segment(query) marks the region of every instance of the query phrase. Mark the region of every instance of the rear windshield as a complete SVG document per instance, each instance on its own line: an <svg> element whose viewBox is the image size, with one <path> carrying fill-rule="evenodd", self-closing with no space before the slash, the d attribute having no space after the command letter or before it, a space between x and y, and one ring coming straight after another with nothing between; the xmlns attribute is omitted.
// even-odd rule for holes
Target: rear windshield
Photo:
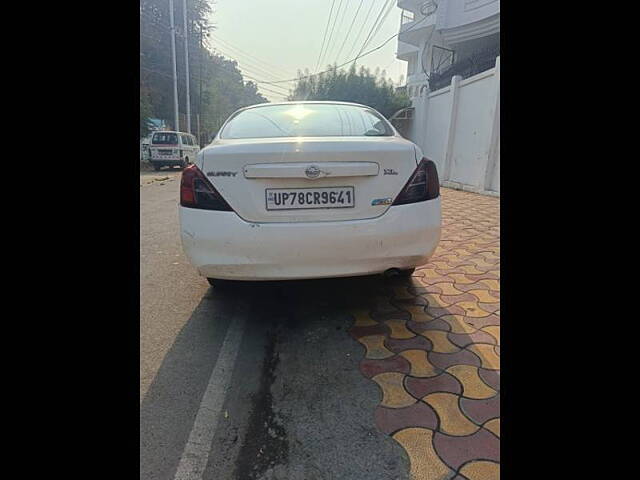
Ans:
<svg viewBox="0 0 640 480"><path fill-rule="evenodd" d="M154 133L152 140L152 144L178 144L178 138L177 134L173 133Z"/></svg>
<svg viewBox="0 0 640 480"><path fill-rule="evenodd" d="M229 139L284 137L311 136L392 136L393 132L386 120L371 109L352 105L330 104L288 104L259 107L246 110L239 113L229 121L220 134L220 138Z"/></svg>

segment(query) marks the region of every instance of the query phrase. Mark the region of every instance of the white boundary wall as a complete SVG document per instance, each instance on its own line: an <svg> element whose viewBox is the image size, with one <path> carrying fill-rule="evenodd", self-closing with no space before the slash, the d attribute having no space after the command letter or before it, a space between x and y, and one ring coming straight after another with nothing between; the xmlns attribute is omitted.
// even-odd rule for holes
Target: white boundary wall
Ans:
<svg viewBox="0 0 640 480"><path fill-rule="evenodd" d="M498 57L494 68L463 80L458 76L453 77L451 85L442 89L424 94L414 100L415 118L409 134L411 139L421 147L425 156L436 163L441 182L445 186L494 195L500 194L500 58Z"/></svg>

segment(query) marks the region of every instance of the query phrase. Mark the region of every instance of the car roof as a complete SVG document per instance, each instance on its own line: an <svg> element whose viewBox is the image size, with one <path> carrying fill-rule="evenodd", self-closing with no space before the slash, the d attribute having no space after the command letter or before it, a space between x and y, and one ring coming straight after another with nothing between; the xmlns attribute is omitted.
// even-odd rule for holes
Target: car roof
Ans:
<svg viewBox="0 0 640 480"><path fill-rule="evenodd" d="M160 133L175 133L179 134L188 135L194 136L194 135L187 132L175 131L161 130L157 130L159 131L155 131L151 134Z"/></svg>
<svg viewBox="0 0 640 480"><path fill-rule="evenodd" d="M252 105L239 109L239 110L244 110L269 106L287 105L310 104L324 104L345 105L361 107L365 108L372 109L372 107L365 105L353 102L339 101L331 101L327 100L319 101L301 100L296 101L270 102L261 103Z"/></svg>

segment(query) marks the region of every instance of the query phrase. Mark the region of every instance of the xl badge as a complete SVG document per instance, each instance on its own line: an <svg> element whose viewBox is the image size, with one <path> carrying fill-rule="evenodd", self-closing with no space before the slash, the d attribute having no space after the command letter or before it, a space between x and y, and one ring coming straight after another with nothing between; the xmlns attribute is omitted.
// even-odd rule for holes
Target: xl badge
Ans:
<svg viewBox="0 0 640 480"><path fill-rule="evenodd" d="M389 197L385 198L376 199L372 200L371 204L372 206L383 205L390 205L393 203L393 199Z"/></svg>
<svg viewBox="0 0 640 480"><path fill-rule="evenodd" d="M393 169L386 169L385 167L383 174L384 175L398 175L398 172Z"/></svg>

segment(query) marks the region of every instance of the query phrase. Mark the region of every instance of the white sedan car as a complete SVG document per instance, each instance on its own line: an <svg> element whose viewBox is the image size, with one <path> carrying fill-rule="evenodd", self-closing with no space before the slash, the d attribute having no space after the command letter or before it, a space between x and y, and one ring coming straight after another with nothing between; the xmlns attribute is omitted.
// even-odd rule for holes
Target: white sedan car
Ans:
<svg viewBox="0 0 640 480"><path fill-rule="evenodd" d="M182 242L185 253L198 272L213 284L215 279L240 280L273 280L355 276L381 273L411 275L415 267L427 263L438 244L441 232L441 204L436 164L423 157L419 147L400 136L389 122L374 109L354 103L309 101L262 104L241 109L230 116L210 145L199 152L195 162L182 172L179 209Z"/></svg>

